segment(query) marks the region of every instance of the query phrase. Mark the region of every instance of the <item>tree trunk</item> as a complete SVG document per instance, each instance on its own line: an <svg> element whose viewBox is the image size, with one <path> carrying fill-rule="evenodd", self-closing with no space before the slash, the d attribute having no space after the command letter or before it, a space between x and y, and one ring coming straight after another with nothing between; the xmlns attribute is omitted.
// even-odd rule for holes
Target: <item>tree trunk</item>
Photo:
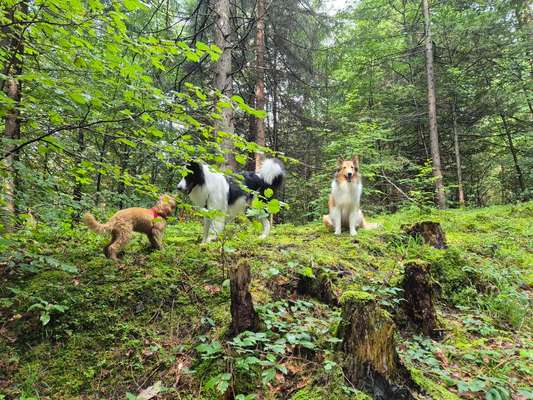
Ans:
<svg viewBox="0 0 533 400"><path fill-rule="evenodd" d="M518 162L516 151L513 143L512 138L507 121L504 114L500 112L500 115L503 125L506 136L511 154L513 159L514 164L520 189L520 193L525 191L525 185L523 175L520 166Z"/></svg>
<svg viewBox="0 0 533 400"><path fill-rule="evenodd" d="M250 265L244 260L240 260L235 267L230 270L230 290L231 304L230 308L232 317L230 331L230 336L235 336L245 331L254 331L258 329L259 325L259 318L254 308L253 304L252 297L249 291L249 285L251 280Z"/></svg>
<svg viewBox="0 0 533 400"><path fill-rule="evenodd" d="M102 173L98 172L97 174L95 191L96 193L96 205L99 205L102 199L101 190ZM105 155L107 149L107 145L109 140L109 136L106 134L104 134L102 145L102 146L99 153L99 163L100 164L104 161ZM101 166L99 165L99 170Z"/></svg>
<svg viewBox="0 0 533 400"><path fill-rule="evenodd" d="M73 193L73 198L77 203L78 209L72 214L72 219L75 223L79 222L81 213L81 208L80 204L82 197L82 182L76 182ZM78 140L77 138L78 146L78 151L76 159L76 164L79 166L82 160L82 155L85 149L85 140L84 133L82 127L78 131Z"/></svg>
<svg viewBox="0 0 533 400"><path fill-rule="evenodd" d="M433 64L433 50L430 19L428 0L423 0L423 8L425 24L425 47L427 75L428 97L428 112L430 136L430 145L432 157L433 169L433 174L435 178L436 194L436 200L437 206L441 209L446 208L446 200L443 182L439 145L439 140L437 127L436 104L436 100L434 83Z"/></svg>
<svg viewBox="0 0 533 400"><path fill-rule="evenodd" d="M265 50L265 15L266 11L265 6L265 0L256 0L256 7L257 28L256 33L256 75L255 98L255 107L257 110L264 111L265 107L265 84L264 80L265 72L265 62L264 58ZM256 143L261 146L265 147L265 124L263 118L256 117ZM257 151L256 156L255 168L257 172L260 168L265 156L262 151Z"/></svg>
<svg viewBox="0 0 533 400"><path fill-rule="evenodd" d="M277 52L274 52L273 58L272 73L272 79L270 87L272 91L272 146L275 151L279 151L280 141L278 135L278 117L279 119L278 110L278 94L277 71L277 61L276 63ZM326 75L326 83L327 81L327 73Z"/></svg>
<svg viewBox="0 0 533 400"><path fill-rule="evenodd" d="M417 262L412 262L405 267L404 278L402 284L405 302L404 307L408 318L417 331L427 336L434 338L441 338L442 332L438 327L433 297L434 298L432 282L430 274L430 265Z"/></svg>
<svg viewBox="0 0 533 400"><path fill-rule="evenodd" d="M462 175L462 168L460 151L459 142L459 136L457 120L456 99L454 96L452 107L453 130L454 140L454 149L455 153L457 174L458 184L458 201L460 207L464 207L465 203L463 184Z"/></svg>
<svg viewBox="0 0 533 400"><path fill-rule="evenodd" d="M17 202L16 200L19 187L19 181L16 164L19 158L19 152L13 152L5 159L5 166L7 173L7 177L5 183L5 198L7 214L4 222L4 226L7 231L13 231L18 211ZM9 140L15 140L20 138L20 120L18 108L21 98L20 85L16 79L8 78L6 85L6 92L8 97L16 102L13 108L7 112L5 119L5 138ZM13 145L8 145L5 152L11 152Z"/></svg>
<svg viewBox="0 0 533 400"><path fill-rule="evenodd" d="M13 107L7 111L5 118L5 128L4 137L8 140L15 140L20 139L21 128L20 111L22 92L22 86L17 77L22 74L23 63L22 58L24 51L24 32L22 27L18 25L19 18L24 18L28 11L28 5L27 1L23 1L13 7L5 14L12 25L11 28L2 28L2 44L6 46L8 50L7 59L2 72L8 77L2 83L7 96L13 101ZM13 144L8 144L5 149L5 153L11 153L5 160L5 167L7 175L4 185L6 208L6 214L3 223L6 230L9 231L14 229L14 222L19 211L17 201L18 193L20 189L20 180L17 170L17 163L19 159L19 152L11 152L14 146Z"/></svg>
<svg viewBox="0 0 533 400"><path fill-rule="evenodd" d="M232 45L230 42L231 31L230 18L230 0L216 0L215 7L216 20L215 23L215 44L223 51L216 65L215 88L219 90L222 94L228 97L232 97L232 78L231 74L232 66ZM224 107L221 111L221 119L216 121L216 130L225 132L230 134L234 134L233 110L229 107ZM234 170L237 166L234 156L234 148L231 138L224 138L222 147L225 153L225 159L227 166Z"/></svg>
<svg viewBox="0 0 533 400"><path fill-rule="evenodd" d="M414 399L411 389L416 387L408 371L401 362L396 350L394 323L386 311L382 310L378 305L377 301L365 292L349 291L342 296L342 319L339 329L339 336L342 340L341 349L345 354L343 368L346 379L354 386L369 393L376 399L398 400L405 399Z"/></svg>

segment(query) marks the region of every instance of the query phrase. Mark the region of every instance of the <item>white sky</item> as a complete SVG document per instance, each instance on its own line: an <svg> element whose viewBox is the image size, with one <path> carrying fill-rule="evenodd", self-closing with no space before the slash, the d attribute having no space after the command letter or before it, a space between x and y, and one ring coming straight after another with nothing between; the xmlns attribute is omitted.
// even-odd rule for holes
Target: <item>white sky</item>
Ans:
<svg viewBox="0 0 533 400"><path fill-rule="evenodd" d="M347 3L351 0L326 0L325 5L325 10L329 15L333 15L340 10L345 7Z"/></svg>

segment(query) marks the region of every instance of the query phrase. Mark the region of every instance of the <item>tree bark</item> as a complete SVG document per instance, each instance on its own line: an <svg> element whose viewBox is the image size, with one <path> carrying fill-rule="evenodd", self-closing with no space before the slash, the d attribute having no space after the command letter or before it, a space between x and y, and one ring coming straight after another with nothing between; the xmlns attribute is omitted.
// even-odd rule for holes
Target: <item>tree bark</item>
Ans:
<svg viewBox="0 0 533 400"><path fill-rule="evenodd" d="M425 24L425 44L426 64L427 76L428 98L428 112L430 136L430 145L432 157L433 171L433 175L435 179L436 195L436 200L437 206L441 209L446 208L446 200L443 181L439 144L436 109L436 99L434 83L433 60L433 50L430 17L428 0L423 0L423 8Z"/></svg>
<svg viewBox="0 0 533 400"><path fill-rule="evenodd" d="M8 59L3 69L3 74L8 76L6 80L2 82L6 94L13 102L12 108L7 111L5 118L5 126L4 137L8 140L15 140L20 139L21 127L20 110L22 94L22 86L18 79L22 72L23 65L22 58L24 51L24 31L22 27L18 25L20 15L26 15L28 11L28 5L27 1L22 1L17 5L13 6L12 9L6 12L7 17L12 25L11 28L2 28L3 37L1 42L8 47ZM7 144L6 153L11 153L5 160L5 167L7 175L4 185L6 208L7 212L4 219L3 224L6 230L10 231L14 229L14 222L19 211L17 202L17 198L20 187L20 179L17 170L17 163L19 159L19 151L12 152L14 144Z"/></svg>
<svg viewBox="0 0 533 400"><path fill-rule="evenodd" d="M345 354L343 366L344 375L352 385L373 395L375 399L399 400L404 399L414 399L411 389L417 388L408 371L401 362L396 350L395 333L395 325L388 313L379 307L376 300L371 297L366 297L367 293L349 291L342 296L341 301L343 303L341 323L339 327L339 336L342 340L341 349Z"/></svg>
<svg viewBox="0 0 533 400"><path fill-rule="evenodd" d="M101 190L102 177L102 173L98 171L96 179L96 185L95 189L96 195L96 205L99 205L102 199ZM104 134L102 145L99 152L99 156L98 160L100 164L104 161L105 156L107 149L107 145L109 141L109 136L106 134Z"/></svg>
<svg viewBox="0 0 533 400"><path fill-rule="evenodd" d="M445 234L438 222L428 221L424 221L413 224L412 226L402 225L401 227L405 232L409 236L422 238L423 242L432 246L438 249L443 249L447 248L447 244Z"/></svg>
<svg viewBox="0 0 533 400"><path fill-rule="evenodd" d="M454 97L452 105L453 132L454 138L454 149L455 153L457 174L458 186L458 201L460 207L464 207L465 203L463 184L462 173L462 167L460 150L459 141L459 135L458 128L457 119L456 98Z"/></svg>
<svg viewBox="0 0 533 400"><path fill-rule="evenodd" d="M442 332L438 326L434 304L434 295L430 271L430 265L417 262L412 262L405 267L404 278L402 284L405 302L404 307L406 314L410 321L417 331L427 336L438 339L442 337Z"/></svg>
<svg viewBox="0 0 533 400"><path fill-rule="evenodd" d="M230 270L230 290L231 304L230 308L232 317L230 331L230 336L235 336L245 331L254 331L258 329L259 325L259 318L254 308L253 304L252 297L249 291L249 285L251 280L250 265L244 260L240 260L235 267Z"/></svg>
<svg viewBox="0 0 533 400"><path fill-rule="evenodd" d="M216 20L215 23L215 44L223 51L216 64L215 87L224 95L231 98L233 91L232 89L233 81L231 74L232 70L232 45L230 42L231 33L230 16L230 0L216 0L215 7ZM225 132L230 134L234 134L233 110L229 107L224 107L221 111L221 119L216 121L216 130ZM235 170L237 166L234 156L234 147L231 139L224 138L222 147L223 147L226 165L230 168Z"/></svg>
<svg viewBox="0 0 533 400"><path fill-rule="evenodd" d="M256 0L256 16L257 20L256 39L256 74L255 97L255 107L257 110L264 111L265 107L265 84L264 80L265 72L265 62L264 58L265 50L265 15L266 11L265 6L265 0ZM265 147L265 124L263 118L256 117L256 143L261 146ZM257 172L260 168L265 157L263 152L257 151L255 159L255 168Z"/></svg>
<svg viewBox="0 0 533 400"><path fill-rule="evenodd" d="M76 182L73 192L73 198L77 203L78 209L73 212L72 219L74 223L79 222L81 213L81 208L80 204L82 197L82 182ZM76 161L77 166L79 167L82 160L82 155L85 150L85 138L84 133L82 128L79 128L78 133L78 140L77 138L78 146L78 151Z"/></svg>

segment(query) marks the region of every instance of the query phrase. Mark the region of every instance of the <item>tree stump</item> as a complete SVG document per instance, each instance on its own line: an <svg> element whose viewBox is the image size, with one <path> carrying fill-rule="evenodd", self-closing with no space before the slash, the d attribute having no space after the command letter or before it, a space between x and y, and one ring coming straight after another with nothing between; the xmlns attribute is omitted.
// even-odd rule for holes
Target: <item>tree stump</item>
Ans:
<svg viewBox="0 0 533 400"><path fill-rule="evenodd" d="M405 267L404 278L402 284L405 299L404 308L408 319L418 332L436 339L442 337L442 332L438 326L434 304L434 294L430 271L430 265L425 263L417 262L412 262Z"/></svg>
<svg viewBox="0 0 533 400"><path fill-rule="evenodd" d="M258 329L259 325L259 318L254 308L253 304L252 297L249 291L249 285L251 280L250 265L244 260L240 260L236 266L230 269L230 290L231 304L230 308L232 317L230 329L230 336L235 336L247 330L254 331Z"/></svg>
<svg viewBox="0 0 533 400"><path fill-rule="evenodd" d="M342 320L339 330L339 337L342 338L341 349L345 354L343 369L346 377L352 385L372 395L375 400L395 400L414 399L411 389L417 388L408 371L401 362L397 353L394 339L395 325L388 313L379 307L376 300L366 292L348 291L341 298L342 308Z"/></svg>
<svg viewBox="0 0 533 400"><path fill-rule="evenodd" d="M410 226L404 225L402 227L406 234L413 237L421 237L424 242L438 249L446 249L447 245L446 241L445 234L438 222L428 221L423 221L414 224Z"/></svg>
<svg viewBox="0 0 533 400"><path fill-rule="evenodd" d="M297 291L298 293L310 296L329 305L338 306L339 304L338 296L335 289L332 279L325 273L319 273L317 277L312 277L301 275L298 282Z"/></svg>

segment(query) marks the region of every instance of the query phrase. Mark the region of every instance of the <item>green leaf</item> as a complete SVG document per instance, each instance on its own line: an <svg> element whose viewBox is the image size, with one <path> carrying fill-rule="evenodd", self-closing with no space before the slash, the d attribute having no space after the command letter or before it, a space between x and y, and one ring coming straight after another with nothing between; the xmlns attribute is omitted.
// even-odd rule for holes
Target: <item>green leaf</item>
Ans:
<svg viewBox="0 0 533 400"><path fill-rule="evenodd" d="M267 198L271 198L272 197L274 192L273 191L271 188L267 188L264 192L264 196Z"/></svg>
<svg viewBox="0 0 533 400"><path fill-rule="evenodd" d="M69 264L60 264L59 267L62 271L73 274L77 274L79 271L77 267Z"/></svg>
<svg viewBox="0 0 533 400"><path fill-rule="evenodd" d="M73 91L69 93L69 97L75 102L79 104L86 104L87 102L87 100L83 93L79 91Z"/></svg>
<svg viewBox="0 0 533 400"><path fill-rule="evenodd" d="M240 96L236 95L235 95L231 96L231 98L232 100L240 105L246 104L245 103L244 99Z"/></svg>
<svg viewBox="0 0 533 400"><path fill-rule="evenodd" d="M197 41L196 44L195 43L197 49L202 50L207 52L211 52L212 51L211 47L204 43L205 42Z"/></svg>
<svg viewBox="0 0 533 400"><path fill-rule="evenodd" d="M274 368L270 368L262 372L262 380L263 384L267 384L272 381L275 377L276 373L276 369Z"/></svg>
<svg viewBox="0 0 533 400"><path fill-rule="evenodd" d="M306 277L312 278L316 278L311 267L302 267L304 268L300 269L299 274Z"/></svg>
<svg viewBox="0 0 533 400"><path fill-rule="evenodd" d="M49 323L50 319L50 314L46 312L43 312L40 317L40 320L43 326L47 325Z"/></svg>
<svg viewBox="0 0 533 400"><path fill-rule="evenodd" d="M237 154L236 156L235 154L235 159L239 164L244 165L246 162L247 158L246 156L241 154Z"/></svg>
<svg viewBox="0 0 533 400"><path fill-rule="evenodd" d="M279 200L275 199L273 199L269 201L267 205L268 212L271 214L275 214L279 212L280 210L281 209Z"/></svg>
<svg viewBox="0 0 533 400"><path fill-rule="evenodd" d="M124 144L130 147L135 148L137 147L137 144L134 142L128 139L124 138L120 138L116 139L116 142L119 142Z"/></svg>

